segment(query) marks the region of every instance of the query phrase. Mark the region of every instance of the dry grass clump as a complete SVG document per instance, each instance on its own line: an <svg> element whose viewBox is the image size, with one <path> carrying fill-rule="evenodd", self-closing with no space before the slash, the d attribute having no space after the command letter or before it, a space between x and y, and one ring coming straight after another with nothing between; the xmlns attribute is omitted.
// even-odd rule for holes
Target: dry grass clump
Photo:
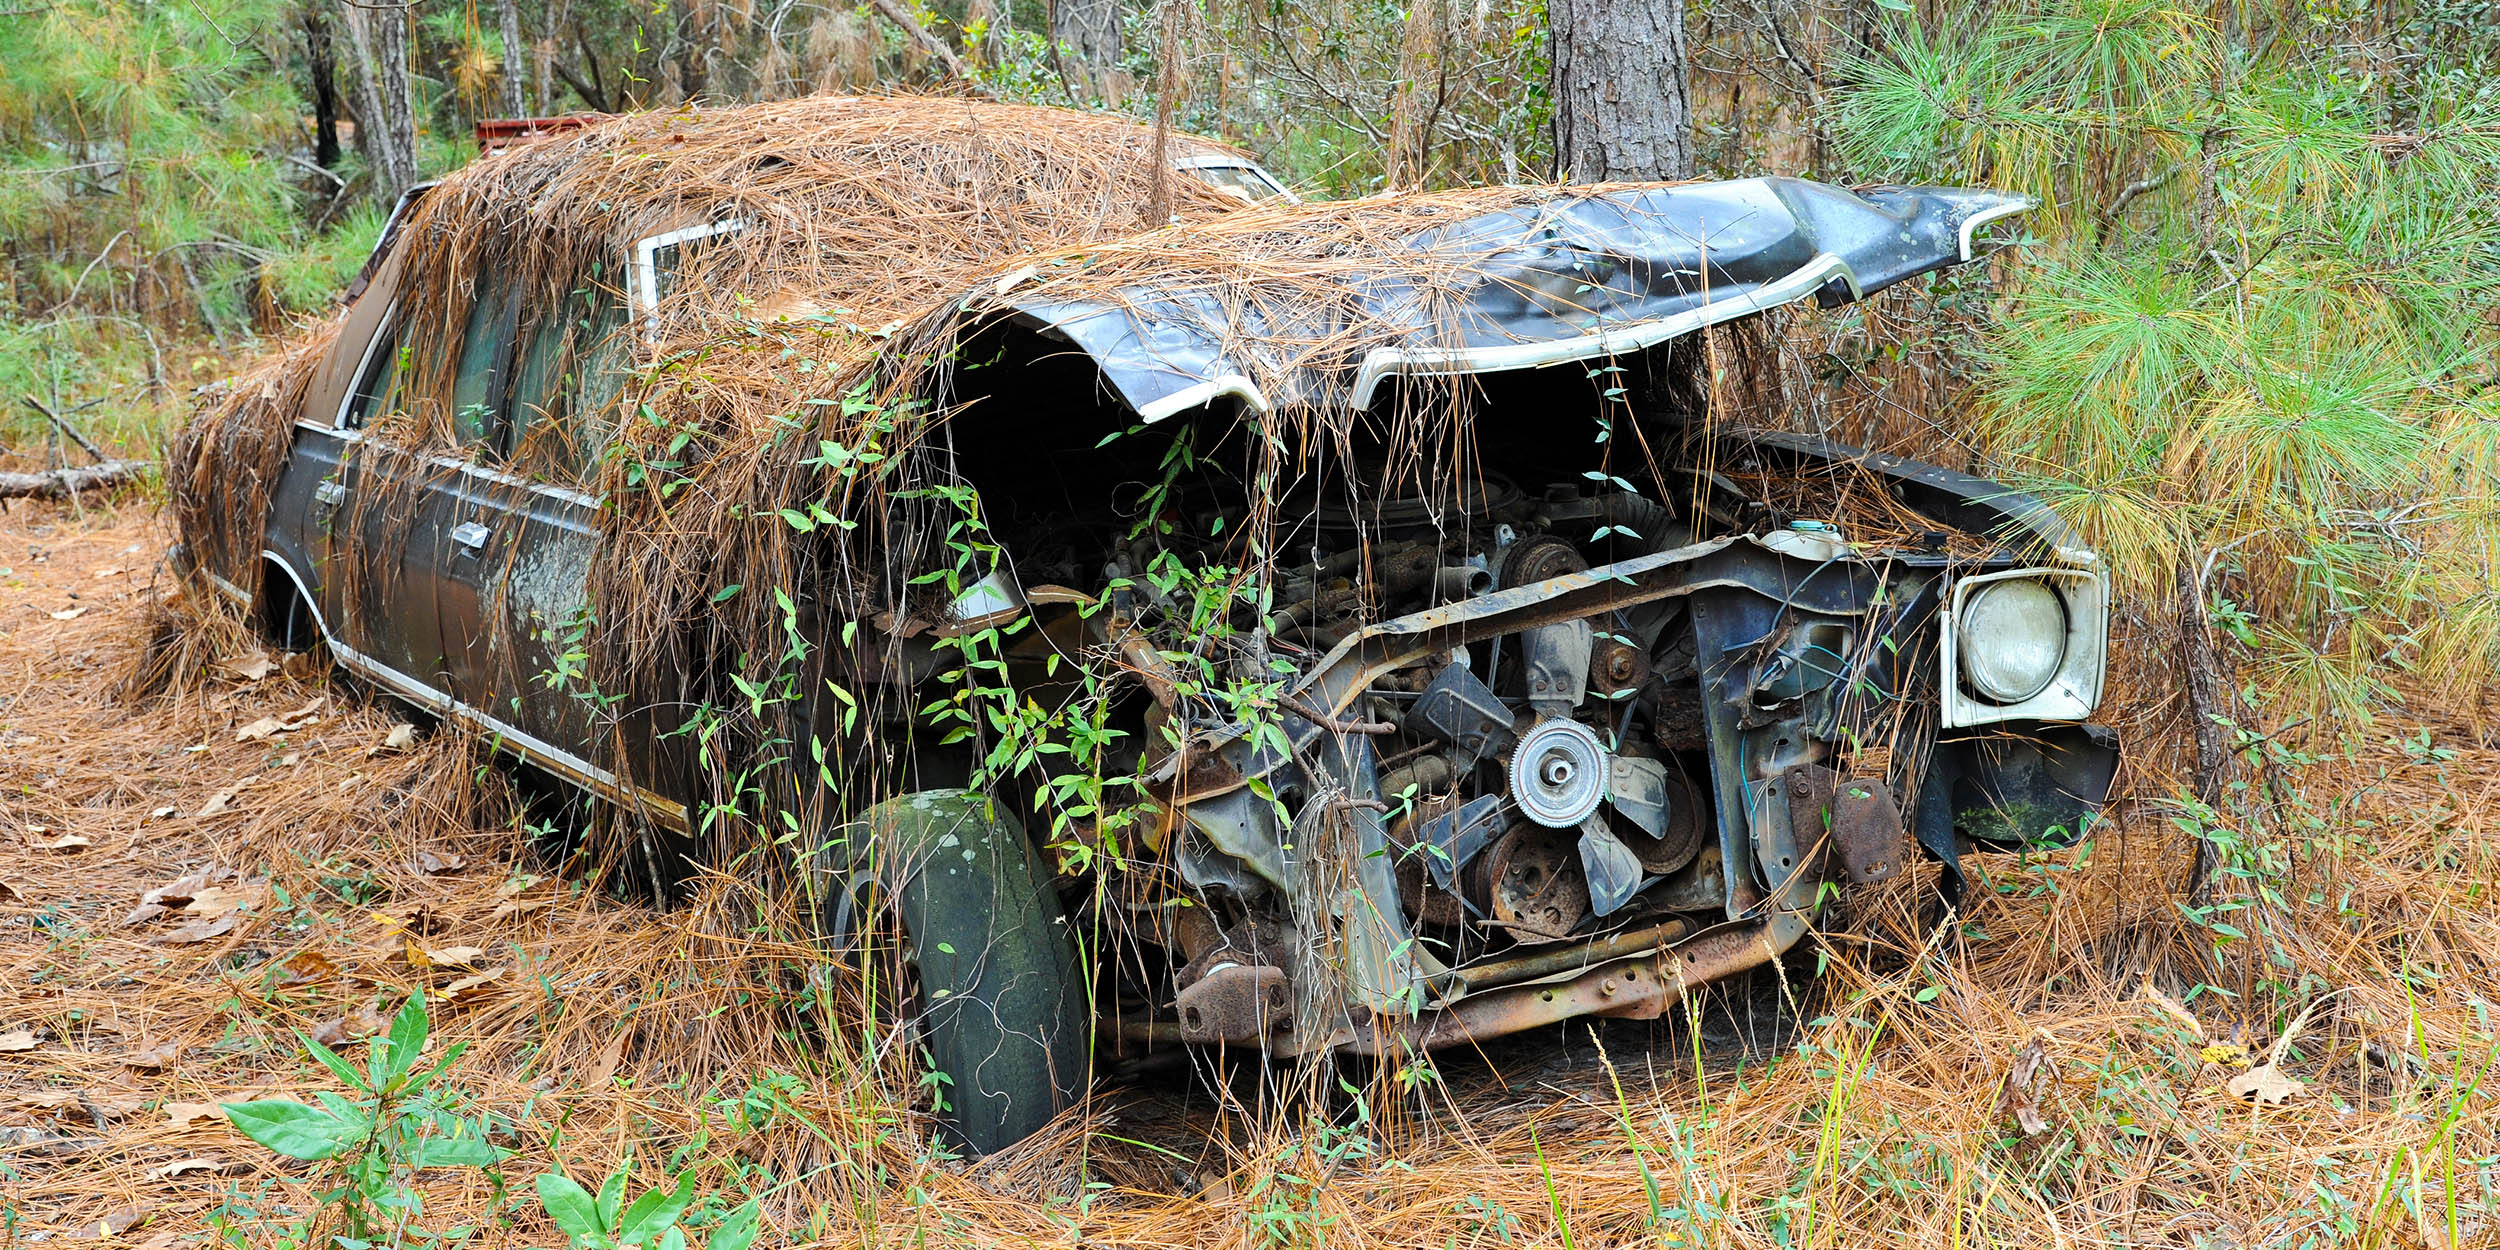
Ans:
<svg viewBox="0 0 2500 1250"><path fill-rule="evenodd" d="M104 691L144 650L150 564L165 531L145 517L20 508L0 525L0 787L0 1212L0 1235L32 1243L96 1228L172 1250L224 1217L243 1246L267 1245L325 1184L323 1172L279 1161L232 1132L205 1104L335 1088L303 1055L295 1030L352 1042L411 993L429 993L440 1042L470 1044L445 1079L496 1126L510 1199L471 1171L419 1174L433 1228L480 1221L477 1245L549 1245L555 1237L527 1193L542 1168L592 1180L631 1157L638 1187L690 1172L707 1196L764 1196L771 1245L1042 1244L1149 1245L2251 1246L2500 1244L2500 1109L2489 1086L2500 985L2496 749L2467 725L2431 724L2421 747L2372 747L2293 777L2294 832L2271 842L2279 901L2232 914L2240 940L2180 927L2168 902L2182 850L2157 811L2135 807L2076 852L1983 858L1967 923L1934 935L1918 912L1934 888L1922 873L1853 900L1860 937L1833 937L1823 972L1713 990L1689 1020L1547 1030L1488 1056L1442 1055L1433 1076L1347 1073L1368 1102L1258 1104L1255 1069L1236 1071L1226 1111L1175 1072L1133 1076L1016 1152L968 1166L937 1159L899 1068L842 1027L842 986L741 881L710 878L692 906L664 913L612 900L547 865L517 821L500 775L448 734L387 746L398 712L315 672L190 662L155 697L120 703ZM2305 1086L2278 1107L2246 1103L2225 1087L2265 1059L2299 1019L2279 1069ZM197 876L186 902L134 917L146 893ZM301 727L237 741L265 716Z"/></svg>

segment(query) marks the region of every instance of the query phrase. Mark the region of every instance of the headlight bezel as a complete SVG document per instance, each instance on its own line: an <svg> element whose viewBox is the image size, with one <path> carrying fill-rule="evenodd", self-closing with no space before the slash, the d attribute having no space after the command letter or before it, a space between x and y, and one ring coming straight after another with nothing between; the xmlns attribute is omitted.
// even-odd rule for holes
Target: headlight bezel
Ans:
<svg viewBox="0 0 2500 1250"><path fill-rule="evenodd" d="M1998 610L2040 616L2020 622L2021 636L1999 646L1963 645L1959 655L1958 673L1973 695L1995 705L2019 704L2040 696L2057 678L2072 638L2073 611L2055 580L2040 578L1998 578L1973 587L1963 596L1958 614L1965 637L2011 631L1996 625L1983 629L1980 623L2001 600L2006 606ZM2010 673L1996 670L1996 660L2032 666L2037 672ZM2015 603L2020 596L2035 593L2046 601ZM2035 648L2045 655L2026 655L2019 653Z"/></svg>
<svg viewBox="0 0 2500 1250"><path fill-rule="evenodd" d="M2105 576L2093 568L2030 567L1962 577L1948 590L1941 661L1942 724L1949 728L2025 719L2068 721L2085 720L2098 705L2105 679L2109 598ZM1968 613L1978 595L1993 584L2025 580L2043 582L2062 601L2066 616L2066 636L2062 657L2049 679L2029 697L2011 701L1988 697L1967 675L1965 657L1977 640L1971 636Z"/></svg>

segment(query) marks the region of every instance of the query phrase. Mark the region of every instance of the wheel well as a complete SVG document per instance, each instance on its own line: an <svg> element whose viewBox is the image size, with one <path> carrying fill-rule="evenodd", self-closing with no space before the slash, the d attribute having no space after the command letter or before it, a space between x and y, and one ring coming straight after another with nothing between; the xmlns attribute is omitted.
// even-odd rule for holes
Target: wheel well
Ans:
<svg viewBox="0 0 2500 1250"><path fill-rule="evenodd" d="M321 640L321 629L317 615L295 579L281 563L274 559L264 558L261 571L261 590L255 624L265 639L289 652L309 651Z"/></svg>

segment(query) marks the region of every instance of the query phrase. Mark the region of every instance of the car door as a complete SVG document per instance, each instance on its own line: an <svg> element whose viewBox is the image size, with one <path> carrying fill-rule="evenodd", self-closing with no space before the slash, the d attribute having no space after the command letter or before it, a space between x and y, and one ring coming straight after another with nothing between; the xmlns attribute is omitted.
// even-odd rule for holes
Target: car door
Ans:
<svg viewBox="0 0 2500 1250"><path fill-rule="evenodd" d="M511 714L491 680L515 641L492 608L504 565L520 551L517 516L527 508L516 480L502 471L505 395L508 390L520 298L518 284L507 267L478 277L453 377L451 425L456 455L434 458L429 505L436 564L433 572L435 625L440 685L457 701L496 726L512 726Z"/></svg>

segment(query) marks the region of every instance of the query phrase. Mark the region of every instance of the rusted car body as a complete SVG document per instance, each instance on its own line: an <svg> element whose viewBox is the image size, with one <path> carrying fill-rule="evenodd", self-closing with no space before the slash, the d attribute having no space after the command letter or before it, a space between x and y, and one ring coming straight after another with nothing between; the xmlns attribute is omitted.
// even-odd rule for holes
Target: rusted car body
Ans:
<svg viewBox="0 0 2500 1250"><path fill-rule="evenodd" d="M1185 229L1139 235L1076 264L987 251L882 343L938 343L961 367L919 382L931 483L907 498L976 499L987 538L954 565L915 548L873 601L843 601L790 573L784 614L799 675L783 738L810 829L947 820L918 851L933 874L965 828L1023 842L1007 810L1048 825L1059 876L1004 873L980 888L1051 925L1110 936L1085 969L1039 938L1013 984L936 959L918 934L923 992L1021 1004L950 1077L963 1099L1016 1104L963 1131L982 1149L1013 1141L1083 1089L1087 1026L1123 1055L1175 1044L1389 1053L1454 1045L1581 1016L1652 1017L1697 985L1778 958L1805 938L1838 887L1896 876L1919 847L1953 867L1962 848L2070 840L2107 795L2116 744L2090 723L2106 664L2107 586L2093 553L2040 504L2000 484L1711 413L1696 374L1700 332L1803 300L1837 304L1977 256L1976 232L2025 203L1983 191L1843 191L1791 179L1534 191L1198 218L1220 243L1159 280ZM263 514L235 533L185 518L191 563L292 647L326 643L343 667L605 800L668 861L701 860L725 762L687 728L718 647L637 639L645 663L575 690L603 620L593 573L634 530L617 513L631 479L552 481L527 471L524 388L548 376L489 283L477 285L446 386L480 400L459 447L404 446L368 434L408 361L392 327L408 296L405 239L387 245L335 333L264 386L287 420L253 445L270 475ZM1051 817L1085 786L1029 759L1002 770L964 743L1008 729L927 730L977 646L1017 708L1084 711L1120 810ZM629 357L585 367L662 373L634 333L666 300L672 257L752 220L754 211L613 241L620 281L590 317ZM793 517L792 551L870 539L794 496L744 508ZM1400 212L1340 282L1328 229ZM733 607L764 590L711 570L667 593ZM1178 166L1273 187L1248 161L1207 145ZM1241 298L1305 253L1296 299ZM1327 456L1282 456L1285 428L1328 431ZM874 765L834 768L825 743L866 738ZM1421 451L1396 439L1417 429L1459 432ZM358 495L388 490L397 507L359 511ZM811 467L855 456L830 437ZM1350 334L1355 351L1291 348ZM658 403L620 389L595 404Z"/></svg>

